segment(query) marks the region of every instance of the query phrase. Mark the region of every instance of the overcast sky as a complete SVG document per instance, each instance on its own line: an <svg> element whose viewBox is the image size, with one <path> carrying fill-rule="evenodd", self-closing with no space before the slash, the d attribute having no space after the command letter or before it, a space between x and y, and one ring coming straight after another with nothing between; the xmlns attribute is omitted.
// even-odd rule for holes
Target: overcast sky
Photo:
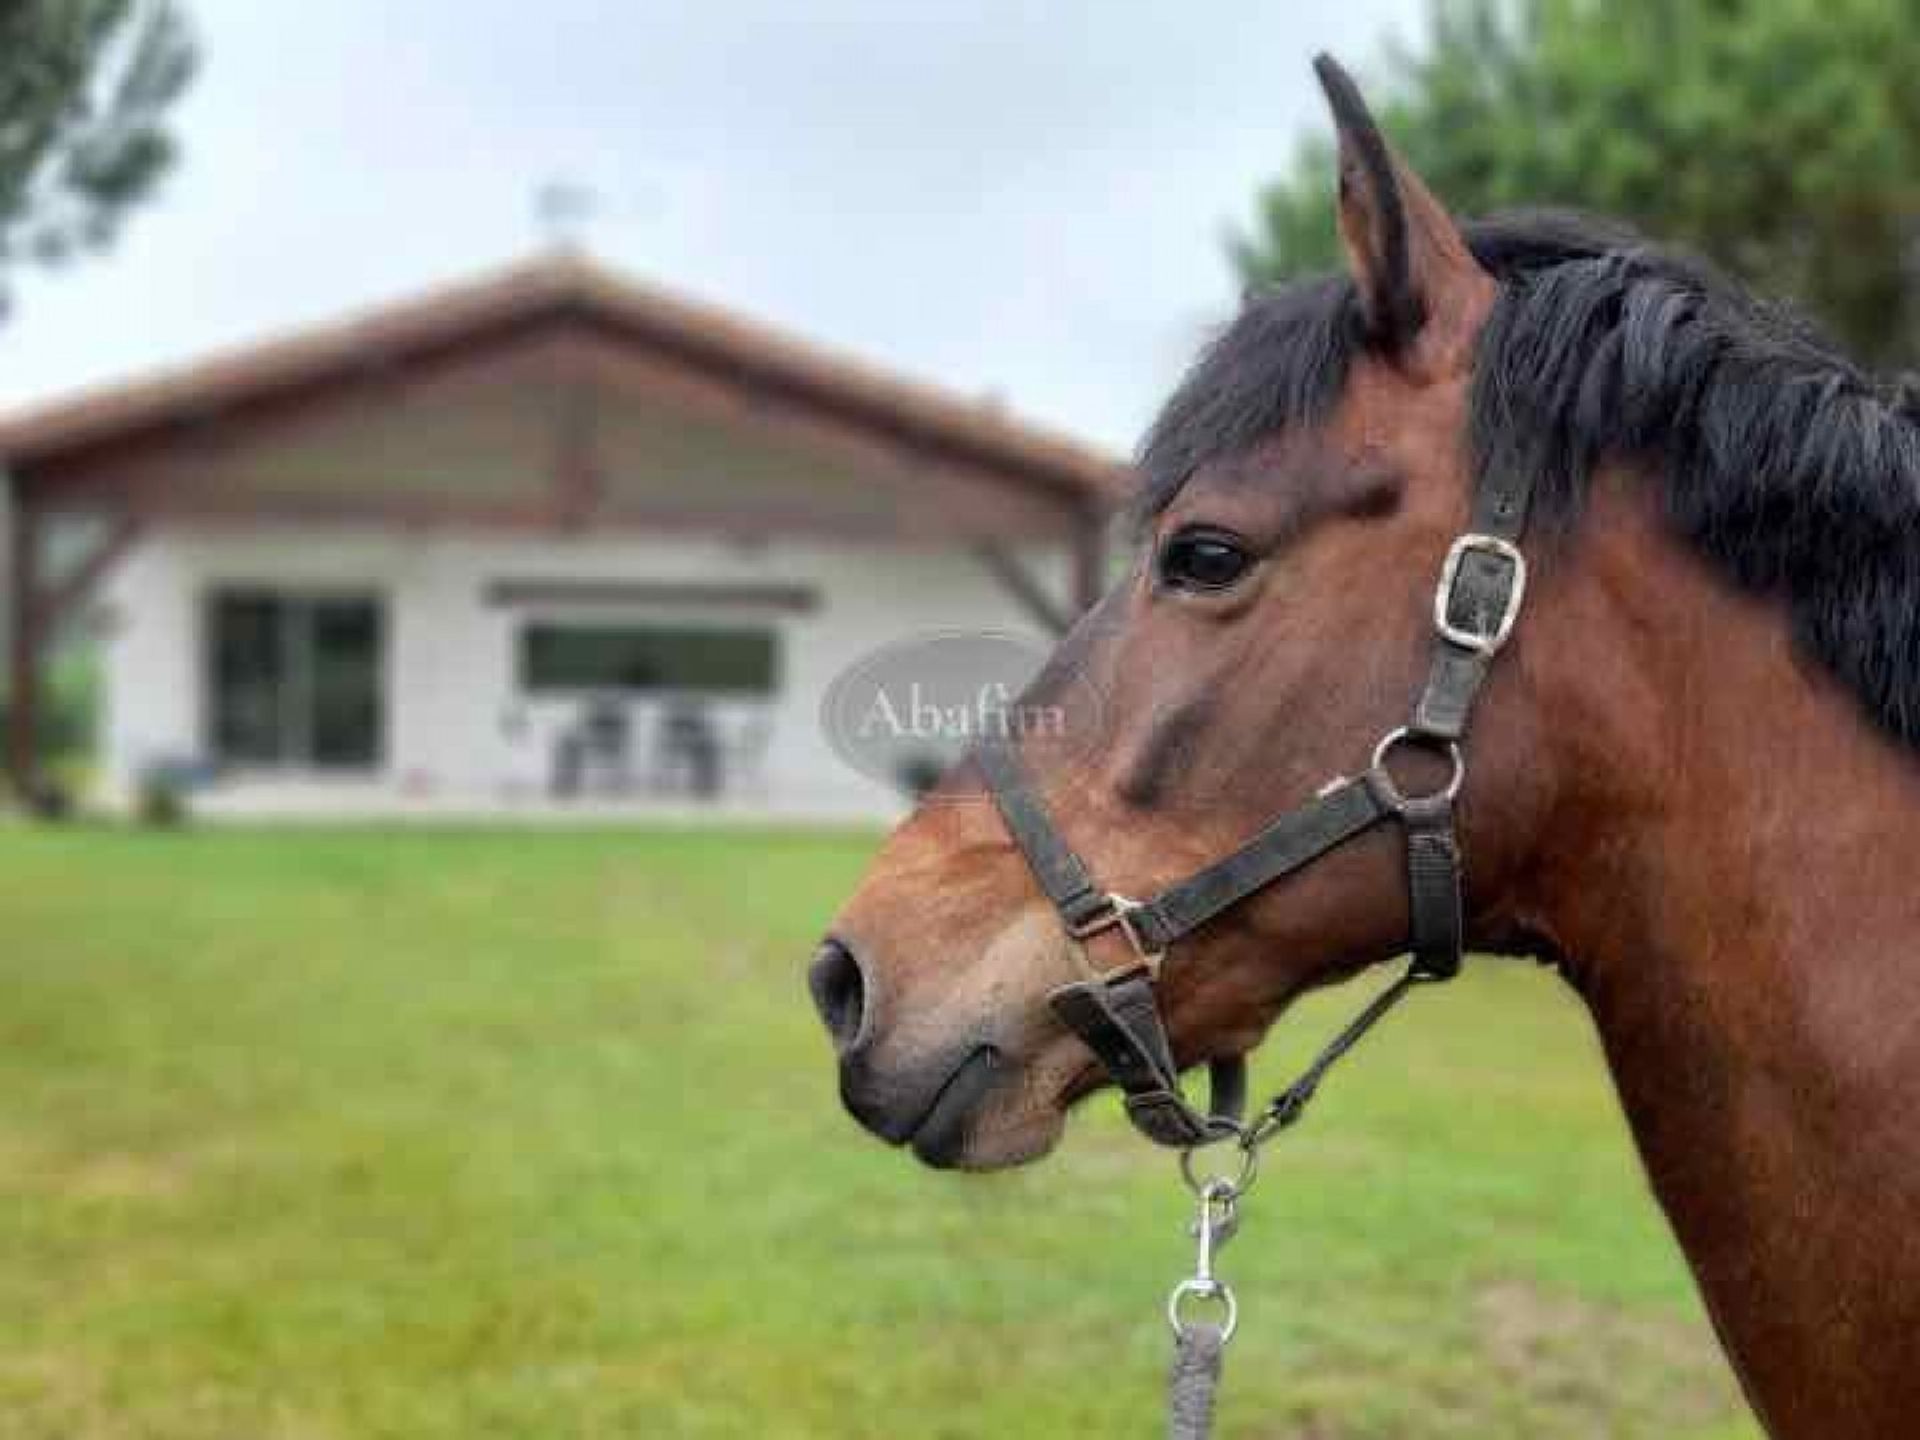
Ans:
<svg viewBox="0 0 1920 1440"><path fill-rule="evenodd" d="M543 180L565 177L598 191L599 212L582 233L593 254L640 277L722 303L965 393L999 392L1016 411L1116 447L1128 447L1198 340L1234 301L1220 238L1307 128L1324 125L1308 59L1326 47L1364 74L1388 34L1417 35L1423 0L1210 0L1206 3L1039 0L618 3L614 0L326 0L188 0L206 46L205 70L180 113L184 162L109 255L20 282L15 315L0 334L0 407L124 376L526 256L543 243L532 197Z"/></svg>

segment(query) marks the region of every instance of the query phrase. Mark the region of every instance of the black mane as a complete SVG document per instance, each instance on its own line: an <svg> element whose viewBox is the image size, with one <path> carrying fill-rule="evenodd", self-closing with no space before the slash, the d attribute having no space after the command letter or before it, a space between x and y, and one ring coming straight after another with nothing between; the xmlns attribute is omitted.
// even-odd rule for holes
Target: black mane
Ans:
<svg viewBox="0 0 1920 1440"><path fill-rule="evenodd" d="M1501 288L1478 346L1469 425L1475 471L1522 466L1536 476L1536 524L1561 529L1575 522L1597 462L1635 461L1649 473L1675 530L1741 587L1784 604L1798 642L1853 690L1878 722L1906 742L1920 744L1920 409L1904 383L1881 387L1792 311L1762 302L1699 262L1658 249L1615 225L1561 214L1520 214L1466 226L1467 243ZM1325 277L1254 296L1200 358L1149 431L1140 451L1141 514L1158 514L1200 464L1241 453L1281 427L1319 423L1337 403L1351 362L1364 346L1357 299L1349 280Z"/></svg>

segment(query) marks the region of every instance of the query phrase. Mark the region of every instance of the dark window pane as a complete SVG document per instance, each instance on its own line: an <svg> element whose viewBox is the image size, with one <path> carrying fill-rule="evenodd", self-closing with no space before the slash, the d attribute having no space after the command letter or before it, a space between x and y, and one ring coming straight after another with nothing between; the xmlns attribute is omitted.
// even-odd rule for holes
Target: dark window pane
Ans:
<svg viewBox="0 0 1920 1440"><path fill-rule="evenodd" d="M232 593L215 598L212 616L212 727L214 746L219 759L242 763L274 763L283 759L287 741L283 699L288 667L285 618L281 601L268 595Z"/></svg>
<svg viewBox="0 0 1920 1440"><path fill-rule="evenodd" d="M366 768L378 764L382 747L381 659L382 641L379 609L373 602L362 600L320 600L308 608L311 656L308 685L311 702L311 762L321 768Z"/></svg>
<svg viewBox="0 0 1920 1440"><path fill-rule="evenodd" d="M527 626L521 634L521 681L526 691L577 690L688 691L715 694L769 695L778 686L778 649L776 633L762 629L662 628L626 626L540 623Z"/></svg>
<svg viewBox="0 0 1920 1440"><path fill-rule="evenodd" d="M231 764L363 769L379 764L384 743L383 622L379 601L365 598L310 598L255 591L230 591L215 596L210 605L210 741L216 759Z"/></svg>

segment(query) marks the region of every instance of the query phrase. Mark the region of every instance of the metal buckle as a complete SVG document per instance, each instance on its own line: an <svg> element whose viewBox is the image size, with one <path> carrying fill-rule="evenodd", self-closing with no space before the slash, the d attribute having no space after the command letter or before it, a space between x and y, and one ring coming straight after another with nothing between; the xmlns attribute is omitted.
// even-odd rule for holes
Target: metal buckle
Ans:
<svg viewBox="0 0 1920 1440"><path fill-rule="evenodd" d="M1500 537L1478 532L1468 532L1457 537L1448 550L1436 589L1434 601L1434 623L1439 634L1453 643L1490 658L1505 644L1517 619L1526 587L1527 569L1525 558L1516 545ZM1503 611L1491 632L1484 633L1455 625L1450 618L1451 602L1459 570L1466 555L1475 551L1495 556L1511 565L1512 576Z"/></svg>
<svg viewBox="0 0 1920 1440"><path fill-rule="evenodd" d="M1076 925L1068 927L1068 934L1076 942L1083 962L1092 977L1104 981L1118 980L1143 970L1156 982L1166 952L1149 950L1129 917L1143 906L1140 902L1116 892L1108 892L1104 909ZM1124 934L1136 957L1133 962L1111 970L1099 971L1085 957L1085 941L1116 927Z"/></svg>

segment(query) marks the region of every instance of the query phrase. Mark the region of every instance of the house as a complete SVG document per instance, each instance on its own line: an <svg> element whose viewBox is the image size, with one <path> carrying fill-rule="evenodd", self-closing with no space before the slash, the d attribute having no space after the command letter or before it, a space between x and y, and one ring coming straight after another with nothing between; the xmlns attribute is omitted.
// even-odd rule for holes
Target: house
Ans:
<svg viewBox="0 0 1920 1440"><path fill-rule="evenodd" d="M97 638L104 706L99 752L104 792L123 802L148 775L195 776L204 809L234 813L435 813L607 805L798 815L878 815L898 806L896 788L843 762L820 731L821 702L836 675L900 637L961 629L1047 638L1098 593L1106 513L1124 478L1115 460L1003 414L619 276L569 251L364 315L0 420L0 456L9 495L9 769L30 794L39 780L35 725L50 634L84 612Z"/></svg>

